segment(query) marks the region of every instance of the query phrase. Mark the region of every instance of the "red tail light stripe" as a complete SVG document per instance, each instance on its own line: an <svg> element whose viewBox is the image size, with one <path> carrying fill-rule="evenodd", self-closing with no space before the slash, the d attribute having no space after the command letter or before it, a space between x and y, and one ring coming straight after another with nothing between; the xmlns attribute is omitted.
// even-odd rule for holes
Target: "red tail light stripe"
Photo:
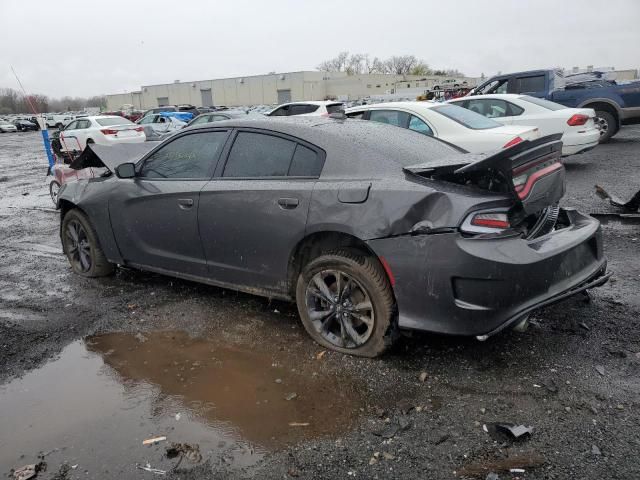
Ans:
<svg viewBox="0 0 640 480"><path fill-rule="evenodd" d="M536 181L542 177L547 175L564 167L561 163L557 162L536 172L529 176L526 182L520 189L518 192L519 199L523 199L527 197Z"/></svg>

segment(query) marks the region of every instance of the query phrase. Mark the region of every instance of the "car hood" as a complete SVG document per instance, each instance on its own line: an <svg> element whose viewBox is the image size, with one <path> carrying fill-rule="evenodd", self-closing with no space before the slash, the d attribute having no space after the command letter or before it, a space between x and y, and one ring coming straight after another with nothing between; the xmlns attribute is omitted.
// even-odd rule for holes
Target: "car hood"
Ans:
<svg viewBox="0 0 640 480"><path fill-rule="evenodd" d="M158 142L146 142L142 143L118 144L111 146L107 146L95 144L89 144L83 151L70 165L71 168L77 170L90 167L105 167L113 172L118 165L125 163L135 163L143 157L148 152L157 146Z"/></svg>

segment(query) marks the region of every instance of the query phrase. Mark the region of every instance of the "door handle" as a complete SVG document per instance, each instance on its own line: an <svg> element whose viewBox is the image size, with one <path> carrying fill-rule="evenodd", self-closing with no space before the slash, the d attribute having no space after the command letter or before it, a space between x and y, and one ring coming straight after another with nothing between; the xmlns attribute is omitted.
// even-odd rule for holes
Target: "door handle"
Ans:
<svg viewBox="0 0 640 480"><path fill-rule="evenodd" d="M180 208L184 210L190 209L194 204L194 200L189 198L185 199L178 199L178 203L179 207Z"/></svg>
<svg viewBox="0 0 640 480"><path fill-rule="evenodd" d="M279 198L278 201L279 206L283 209L295 209L299 204L299 200L296 198L290 198L284 197L286 198Z"/></svg>

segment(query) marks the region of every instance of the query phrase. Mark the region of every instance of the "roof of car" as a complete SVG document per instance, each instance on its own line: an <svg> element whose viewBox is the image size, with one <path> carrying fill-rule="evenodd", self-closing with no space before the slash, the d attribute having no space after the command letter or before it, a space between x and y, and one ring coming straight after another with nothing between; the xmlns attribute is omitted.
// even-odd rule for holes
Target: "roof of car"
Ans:
<svg viewBox="0 0 640 480"><path fill-rule="evenodd" d="M342 104L345 102L337 101L298 101L294 102L287 102L279 105L277 106L290 105L294 105L298 104L307 105L320 105L318 106L337 104Z"/></svg>
<svg viewBox="0 0 640 480"><path fill-rule="evenodd" d="M182 131L186 132L201 129L228 127L262 129L289 135L308 142L324 150L328 154L322 174L322 178L341 177L378 178L393 175L403 175L402 166L418 164L435 158L460 154L458 150L442 141L409 130L374 122L350 119L342 120L324 117L267 117L263 118L236 119L192 126Z"/></svg>
<svg viewBox="0 0 640 480"><path fill-rule="evenodd" d="M493 98L500 99L516 99L525 96L524 94L488 94L484 95L475 95L467 97L462 97L449 100L451 102L459 101L461 100L480 99L484 98L489 99Z"/></svg>

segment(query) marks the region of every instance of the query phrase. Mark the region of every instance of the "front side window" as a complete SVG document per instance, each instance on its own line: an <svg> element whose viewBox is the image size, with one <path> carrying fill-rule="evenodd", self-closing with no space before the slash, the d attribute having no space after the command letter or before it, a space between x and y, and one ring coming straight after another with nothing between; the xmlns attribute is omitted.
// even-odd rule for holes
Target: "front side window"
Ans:
<svg viewBox="0 0 640 480"><path fill-rule="evenodd" d="M289 111L289 105L286 105L279 108L278 108L268 115L271 116L287 116Z"/></svg>
<svg viewBox="0 0 640 480"><path fill-rule="evenodd" d="M149 124L153 123L154 117L154 115L149 115L144 117L137 123L142 124Z"/></svg>
<svg viewBox="0 0 640 480"><path fill-rule="evenodd" d="M338 103L336 104L331 104L326 106L327 112L330 114L342 112L344 107L342 103Z"/></svg>
<svg viewBox="0 0 640 480"><path fill-rule="evenodd" d="M433 131L424 121L417 117L412 114L408 126L409 129L425 135L433 136Z"/></svg>
<svg viewBox="0 0 640 480"><path fill-rule="evenodd" d="M431 108L431 110L440 114L470 129L479 130L501 127L501 124L489 118L487 118L473 111L451 104L447 104Z"/></svg>
<svg viewBox="0 0 640 480"><path fill-rule="evenodd" d="M210 117L212 122L229 120L230 118L226 116L222 115L213 115Z"/></svg>
<svg viewBox="0 0 640 480"><path fill-rule="evenodd" d="M64 126L63 130L73 130L77 128L78 121L74 121L70 123L65 127Z"/></svg>
<svg viewBox="0 0 640 480"><path fill-rule="evenodd" d="M164 179L205 179L210 177L213 164L218 157L227 137L226 131L196 133L182 136L163 146L146 159L140 172L140 176L147 178Z"/></svg>
<svg viewBox="0 0 640 480"><path fill-rule="evenodd" d="M287 175L289 170L296 143L286 139L266 134L247 132L239 132L229 154L223 175L225 177L245 177L249 178L272 177L282 177Z"/></svg>
<svg viewBox="0 0 640 480"><path fill-rule="evenodd" d="M198 117L191 122L191 125L195 125L207 123L211 121L211 116L209 115L203 115L199 117Z"/></svg>
<svg viewBox="0 0 640 480"><path fill-rule="evenodd" d="M348 119L349 118L358 119L362 119L364 115L364 111L358 111L356 112L352 112L347 114Z"/></svg>
<svg viewBox="0 0 640 480"><path fill-rule="evenodd" d="M371 110L369 120L374 121L381 123L389 124L405 128L407 127L409 119L409 114L405 112L390 110Z"/></svg>

